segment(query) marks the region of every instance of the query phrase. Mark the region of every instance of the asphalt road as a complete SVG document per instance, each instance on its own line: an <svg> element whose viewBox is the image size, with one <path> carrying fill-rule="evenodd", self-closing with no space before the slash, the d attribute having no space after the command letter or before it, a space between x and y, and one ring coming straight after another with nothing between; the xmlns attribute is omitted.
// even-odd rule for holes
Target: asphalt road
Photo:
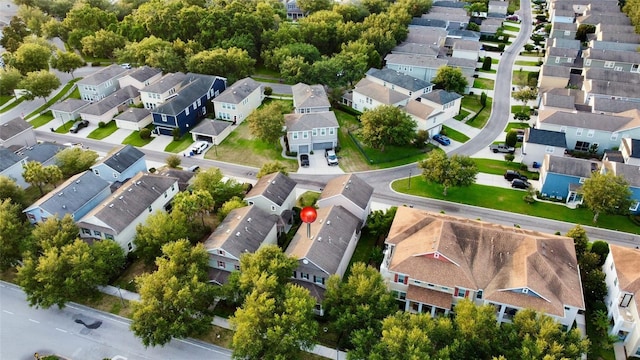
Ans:
<svg viewBox="0 0 640 360"><path fill-rule="evenodd" d="M180 360L231 359L231 352L226 349L195 340L174 340L163 347L153 347L145 348L129 329L130 320L72 303L62 310L55 307L47 310L31 308L27 304L25 295L21 289L12 284L0 281L0 359L23 360L33 360L36 352L42 355L54 354L74 359L99 360L106 358L117 360L175 359ZM91 329L76 321L81 321L96 329Z"/></svg>

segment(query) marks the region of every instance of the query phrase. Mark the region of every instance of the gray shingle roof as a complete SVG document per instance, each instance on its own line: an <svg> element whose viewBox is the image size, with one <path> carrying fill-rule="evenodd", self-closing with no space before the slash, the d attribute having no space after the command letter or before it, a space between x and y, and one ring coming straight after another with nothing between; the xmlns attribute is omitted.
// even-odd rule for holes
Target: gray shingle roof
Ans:
<svg viewBox="0 0 640 360"><path fill-rule="evenodd" d="M205 119L202 121L191 130L192 133L209 135L216 136L220 134L227 128L233 124L229 121L225 121L216 119L213 120L209 119Z"/></svg>
<svg viewBox="0 0 640 360"><path fill-rule="evenodd" d="M437 27L438 28L446 28L447 24L447 22L443 20L439 19L430 19L413 17L411 21L410 25L417 26Z"/></svg>
<svg viewBox="0 0 640 360"><path fill-rule="evenodd" d="M549 56L564 57L568 58L575 59L580 51L579 49L566 48L554 47L548 47L547 52Z"/></svg>
<svg viewBox="0 0 640 360"><path fill-rule="evenodd" d="M604 153L603 160L607 160L615 162L619 162L624 163L624 158L621 151L617 150L605 150Z"/></svg>
<svg viewBox="0 0 640 360"><path fill-rule="evenodd" d="M600 112L618 113L634 109L640 109L640 103L638 102L628 101L617 99L604 98L600 97L595 97L593 100L593 112Z"/></svg>
<svg viewBox="0 0 640 360"><path fill-rule="evenodd" d="M586 178L590 177L592 172L598 170L598 163L590 160L575 158L556 156L545 156L545 160L547 160L546 165L548 172Z"/></svg>
<svg viewBox="0 0 640 360"><path fill-rule="evenodd" d="M392 50L392 53L403 54L414 54L419 55L436 57L439 53L439 49L432 45L427 45L419 43L414 43L404 42L397 46Z"/></svg>
<svg viewBox="0 0 640 360"><path fill-rule="evenodd" d="M479 32L471 31L472 30L458 29L452 29L454 30L449 30L449 36L462 37L476 40L480 41L479 40L481 36Z"/></svg>
<svg viewBox="0 0 640 360"><path fill-rule="evenodd" d="M476 59L470 59L454 57L448 57L446 58L447 62L447 66L463 68L471 69L475 69L477 63Z"/></svg>
<svg viewBox="0 0 640 360"><path fill-rule="evenodd" d="M136 122L136 123L150 115L150 111L148 109L140 108L130 108L115 117L114 119L123 121L132 122Z"/></svg>
<svg viewBox="0 0 640 360"><path fill-rule="evenodd" d="M222 222L218 226L204 243L204 247L208 250L220 248L237 258L246 252L252 253L256 251L264 241L266 236L276 224L278 220L278 215L269 214L255 206L246 206L241 208L232 210Z"/></svg>
<svg viewBox="0 0 640 360"><path fill-rule="evenodd" d="M541 66L541 76L547 76L564 78L569 79L571 74L571 68L566 66L557 66L549 64L545 64Z"/></svg>
<svg viewBox="0 0 640 360"><path fill-rule="evenodd" d="M527 136L525 137L525 141L528 143L536 144L566 148L566 134L562 132L552 131L548 130L544 130L533 128L529 128Z"/></svg>
<svg viewBox="0 0 640 360"><path fill-rule="evenodd" d="M575 23L568 23L554 22L552 25L552 30L563 30L561 31L567 30L576 32L577 30L578 25Z"/></svg>
<svg viewBox="0 0 640 360"><path fill-rule="evenodd" d="M124 171L140 159L144 157L144 153L134 147L130 145L126 145L125 147L103 160L102 162L109 167L120 173Z"/></svg>
<svg viewBox="0 0 640 360"><path fill-rule="evenodd" d="M83 222L104 226L113 229L117 234L121 232L142 214L149 211L147 209L173 185L177 183L178 179L159 175L155 175L143 173L139 173L125 183L80 220L78 225L81 227Z"/></svg>
<svg viewBox="0 0 640 360"><path fill-rule="evenodd" d="M409 100L404 108L407 113L415 116L421 119L426 119L433 113L435 109L425 103L415 100Z"/></svg>
<svg viewBox="0 0 640 360"><path fill-rule="evenodd" d="M50 107L50 110L53 110L65 112L73 112L82 108L90 104L90 102L78 99L70 99L65 100L61 102L56 103Z"/></svg>
<svg viewBox="0 0 640 360"><path fill-rule="evenodd" d="M599 14L592 14L584 16L581 16L576 19L576 23L581 24L592 24L590 25L607 24L632 25L630 19L624 14L620 12L615 13Z"/></svg>
<svg viewBox="0 0 640 360"><path fill-rule="evenodd" d="M613 132L627 128L634 125L637 121L630 117L600 114L585 112L579 112L577 113L561 111L551 111L543 110L539 112L539 121L543 123L548 123L563 126L568 126L577 128L590 129Z"/></svg>
<svg viewBox="0 0 640 360"><path fill-rule="evenodd" d="M40 207L51 214L57 214L61 217L68 213L73 213L85 205L106 188L109 188L109 183L96 175L90 171L87 171L73 176L27 208L25 211Z"/></svg>
<svg viewBox="0 0 640 360"><path fill-rule="evenodd" d="M554 93L551 91L543 93L543 103L545 107L553 107L567 109L571 110L575 110L576 100L576 96L572 94L564 94Z"/></svg>
<svg viewBox="0 0 640 360"><path fill-rule="evenodd" d="M10 139L28 129L34 127L30 123L19 117L17 117L4 123L0 124L0 140L6 140Z"/></svg>
<svg viewBox="0 0 640 360"><path fill-rule="evenodd" d="M279 172L263 176L252 188L245 196L245 199L248 199L259 196L263 196L280 207L295 188L297 184L294 180Z"/></svg>
<svg viewBox="0 0 640 360"><path fill-rule="evenodd" d="M24 155L17 155L12 151L4 147L0 147L0 172L4 171L27 157Z"/></svg>
<svg viewBox="0 0 640 360"><path fill-rule="evenodd" d="M353 91L373 99L385 105L392 105L407 100L409 96L392 89L390 87L386 87L367 78L362 78L356 85Z"/></svg>
<svg viewBox="0 0 640 360"><path fill-rule="evenodd" d="M386 64L391 64L406 65L417 66L427 68L433 68L437 69L441 67L447 65L447 60L443 59L435 58L431 56L416 55L410 54L393 53L389 54L385 57Z"/></svg>
<svg viewBox="0 0 640 360"><path fill-rule="evenodd" d="M44 142L42 143L38 143L32 146L28 147L21 151L21 154L26 155L30 161L36 161L44 164L46 162L52 159L59 152L65 149L66 147L62 145L48 142Z"/></svg>
<svg viewBox="0 0 640 360"><path fill-rule="evenodd" d="M362 209L366 208L370 200L373 193L373 187L363 180L354 174L346 174L333 178L327 183L320 196L319 200L325 199L336 196L343 196Z"/></svg>
<svg viewBox="0 0 640 360"><path fill-rule="evenodd" d="M178 179L178 185L180 191L184 191L189 187L189 183L196 173L192 171L178 169L166 168L161 168L156 174L161 176L170 177Z"/></svg>
<svg viewBox="0 0 640 360"><path fill-rule="evenodd" d="M558 48L562 48L580 50L581 48L581 44L579 40L562 38L553 38L552 45L552 47Z"/></svg>
<svg viewBox="0 0 640 360"><path fill-rule="evenodd" d="M640 98L640 94L638 91L638 85L632 83L614 82L602 80L588 80L584 82L584 87L587 92L594 94L604 95L611 96L633 98Z"/></svg>
<svg viewBox="0 0 640 360"><path fill-rule="evenodd" d="M589 47L600 50L601 49L605 50L622 51L635 51L639 45L636 43L629 43L613 41L602 41L594 40L589 43Z"/></svg>
<svg viewBox="0 0 640 360"><path fill-rule="evenodd" d="M103 83L108 80L121 77L125 75L129 70L125 69L117 64L113 64L105 68L99 70L91 75L85 77L77 82L77 84L82 85L99 85Z"/></svg>
<svg viewBox="0 0 640 360"><path fill-rule="evenodd" d="M130 73L128 75L132 77L134 79L140 82L143 82L151 78L160 73L161 73L161 70L147 66L146 65L135 69Z"/></svg>
<svg viewBox="0 0 640 360"><path fill-rule="evenodd" d="M587 68L584 76L586 80L591 80L589 79L615 82L630 83L638 85L640 84L640 73L633 73L627 72L615 71L599 68Z"/></svg>
<svg viewBox="0 0 640 360"><path fill-rule="evenodd" d="M306 259L324 271L328 274L336 274L348 248L351 236L360 226L360 220L343 207L338 205L325 208L321 208L317 210L317 220L310 225L311 231L312 239L307 238L307 230L306 226L301 226L296 233L285 253L298 259Z"/></svg>
<svg viewBox="0 0 640 360"><path fill-rule="evenodd" d="M182 83L185 78L187 78L187 75L181 72L171 73L164 75L161 79L139 90L142 92L145 92L161 94L164 93L174 87L176 87Z"/></svg>
<svg viewBox="0 0 640 360"><path fill-rule="evenodd" d="M469 40L457 39L455 39L453 47L453 50L465 50L478 51L481 49L482 45L481 43Z"/></svg>
<svg viewBox="0 0 640 360"><path fill-rule="evenodd" d="M82 114L86 114L99 116L104 114L113 109L129 101L129 100L137 98L139 95L139 91L133 86L130 85L120 89L97 102L90 105L84 108L79 112Z"/></svg>
<svg viewBox="0 0 640 360"><path fill-rule="evenodd" d="M298 83L292 86L292 92L294 101L294 105L297 108L307 108L326 107L330 107L330 103L323 85L309 85L302 83Z"/></svg>
<svg viewBox="0 0 640 360"><path fill-rule="evenodd" d="M335 114L331 111L325 111L323 112L319 112L300 114L301 113L287 114L285 116L285 125L288 131L300 131L311 130L315 128L339 127Z"/></svg>
<svg viewBox="0 0 640 360"><path fill-rule="evenodd" d="M261 87L261 84L249 77L245 78L237 81L218 96L216 97L215 102L222 102L226 103L237 104L241 102L257 89Z"/></svg>
<svg viewBox="0 0 640 360"><path fill-rule="evenodd" d="M421 95L421 97L436 103L442 105L449 103L458 99L462 97L462 96L456 93L452 92L448 92L441 89L437 89L429 93Z"/></svg>
<svg viewBox="0 0 640 360"><path fill-rule="evenodd" d="M151 112L156 113L176 116L187 108L187 107L207 93L210 89L217 76L189 73L182 83L182 87L177 92L177 96L171 99L167 102L159 106Z"/></svg>
<svg viewBox="0 0 640 360"><path fill-rule="evenodd" d="M432 85L430 82L419 79L413 77L388 68L378 69L372 68L367 71L366 75L374 77L381 80L408 90L414 92L428 87Z"/></svg>
<svg viewBox="0 0 640 360"><path fill-rule="evenodd" d="M621 62L630 63L634 63L636 64L640 63L640 53L631 51L618 51L599 49L594 49L590 48L583 52L583 57L586 59Z"/></svg>
<svg viewBox="0 0 640 360"><path fill-rule="evenodd" d="M603 165L607 171L612 171L614 175L621 176L628 182L630 186L635 187L640 187L640 166L627 164L621 162L605 161L604 160Z"/></svg>

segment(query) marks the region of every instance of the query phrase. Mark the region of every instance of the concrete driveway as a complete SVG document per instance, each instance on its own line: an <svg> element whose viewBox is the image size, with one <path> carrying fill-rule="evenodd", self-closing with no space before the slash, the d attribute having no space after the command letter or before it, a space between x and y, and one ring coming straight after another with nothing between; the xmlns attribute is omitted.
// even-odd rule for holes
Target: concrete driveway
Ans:
<svg viewBox="0 0 640 360"><path fill-rule="evenodd" d="M309 154L309 158L310 166L305 168L301 167L298 168L297 174L319 174L323 175L342 174L346 173L338 166L329 166L324 156L324 151L320 150L321 151L315 151L314 154Z"/></svg>

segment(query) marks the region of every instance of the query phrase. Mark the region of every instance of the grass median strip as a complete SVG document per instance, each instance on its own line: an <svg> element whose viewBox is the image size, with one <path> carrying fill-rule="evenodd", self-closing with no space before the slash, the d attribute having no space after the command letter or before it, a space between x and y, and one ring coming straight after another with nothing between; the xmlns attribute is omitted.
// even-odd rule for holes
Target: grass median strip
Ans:
<svg viewBox="0 0 640 360"><path fill-rule="evenodd" d="M446 134L446 136L455 141L463 143L467 142L470 138L467 135L449 127L443 125L443 129Z"/></svg>

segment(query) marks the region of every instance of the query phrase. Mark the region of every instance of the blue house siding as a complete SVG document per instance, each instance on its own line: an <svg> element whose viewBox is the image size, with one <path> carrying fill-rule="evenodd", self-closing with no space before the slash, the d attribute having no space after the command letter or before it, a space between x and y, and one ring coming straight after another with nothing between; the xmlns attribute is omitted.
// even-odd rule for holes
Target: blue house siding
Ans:
<svg viewBox="0 0 640 360"><path fill-rule="evenodd" d="M51 214L41 208L36 208L28 211L24 211L27 217L32 224L38 223L43 221L43 218L47 219L54 216L54 214Z"/></svg>
<svg viewBox="0 0 640 360"><path fill-rule="evenodd" d="M177 127L176 117L167 115L164 116L164 120L162 114L157 113L153 113L153 123L156 127L156 131L163 135L171 135L172 130Z"/></svg>
<svg viewBox="0 0 640 360"><path fill-rule="evenodd" d="M103 163L98 164L92 167L94 174L105 180L109 182L124 181L132 177L140 172L147 171L145 158L139 158L136 162L121 173L115 170Z"/></svg>
<svg viewBox="0 0 640 360"><path fill-rule="evenodd" d="M565 201L569 193L569 184L580 184L580 178L578 177L559 174L553 173L548 173L544 180L540 193L544 196L552 197L561 198Z"/></svg>
<svg viewBox="0 0 640 360"><path fill-rule="evenodd" d="M75 221L78 221L89 212L95 208L99 204L108 197L111 193L110 189L111 188L107 187L82 206L76 211L72 214Z"/></svg>
<svg viewBox="0 0 640 360"><path fill-rule="evenodd" d="M632 193L631 197L632 201L632 206L634 206L636 202L640 202L640 188L636 187L632 187L630 186L629 188ZM636 210L631 210L631 214L635 215L640 214L640 206L638 206Z"/></svg>

